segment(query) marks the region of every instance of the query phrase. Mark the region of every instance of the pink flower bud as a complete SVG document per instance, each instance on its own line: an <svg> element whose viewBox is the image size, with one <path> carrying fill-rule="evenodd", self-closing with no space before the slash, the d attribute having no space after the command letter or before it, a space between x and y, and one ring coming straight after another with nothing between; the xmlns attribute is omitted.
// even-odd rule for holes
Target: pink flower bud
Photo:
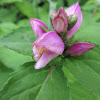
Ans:
<svg viewBox="0 0 100 100"><path fill-rule="evenodd" d="M68 48L67 53L68 53L73 56L80 55L94 48L95 46L93 44L86 42L78 42L73 44Z"/></svg>
<svg viewBox="0 0 100 100"><path fill-rule="evenodd" d="M54 28L57 33L65 32L67 30L68 24L67 16L65 12L63 7L60 7L53 19L52 22Z"/></svg>
<svg viewBox="0 0 100 100"><path fill-rule="evenodd" d="M52 20L56 14L57 13L53 10L51 10L50 12L50 16L51 22Z"/></svg>
<svg viewBox="0 0 100 100"><path fill-rule="evenodd" d="M75 14L68 16L68 21L69 25L68 26L68 30L72 29L76 23L78 19L78 14Z"/></svg>
<svg viewBox="0 0 100 100"><path fill-rule="evenodd" d="M73 28L72 28L68 31L67 38L68 39L70 39L75 32L77 31L80 26L82 22L82 14L79 4L79 2L76 3L65 10L68 16L76 14L78 14L78 19L76 23Z"/></svg>
<svg viewBox="0 0 100 100"><path fill-rule="evenodd" d="M44 24L41 20L35 19L30 19L30 24L36 36L39 37L43 34L47 32L42 28L42 26L46 28L47 30L48 28L45 23Z"/></svg>
<svg viewBox="0 0 100 100"><path fill-rule="evenodd" d="M57 57L57 56L62 54L64 50L64 44L60 36L54 31L51 31L47 32L48 33L41 35L34 43L30 42L32 43L34 47L33 48L33 52L35 56L34 57L35 61L37 61L35 65L35 69L39 69L45 67L53 58Z"/></svg>

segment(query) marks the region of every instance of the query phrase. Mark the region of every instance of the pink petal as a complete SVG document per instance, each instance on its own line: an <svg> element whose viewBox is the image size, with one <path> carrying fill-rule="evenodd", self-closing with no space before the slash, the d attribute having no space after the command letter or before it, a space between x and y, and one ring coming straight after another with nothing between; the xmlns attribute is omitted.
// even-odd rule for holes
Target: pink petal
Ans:
<svg viewBox="0 0 100 100"><path fill-rule="evenodd" d="M58 55L51 52L47 52L43 53L43 54L40 59L39 59L35 65L35 69L39 69L44 67L53 59L58 56Z"/></svg>
<svg viewBox="0 0 100 100"><path fill-rule="evenodd" d="M47 30L48 28L45 23L44 24L41 20L35 19L30 19L30 24L36 36L39 37L43 34L46 33L45 30L43 30L42 26L44 26Z"/></svg>
<svg viewBox="0 0 100 100"><path fill-rule="evenodd" d="M68 21L67 16L65 12L63 7L60 7L56 14L55 15L52 21L53 26L56 32L61 33L61 32L65 32L67 29L68 25Z"/></svg>
<svg viewBox="0 0 100 100"><path fill-rule="evenodd" d="M37 61L39 60L41 56L37 54L37 55L34 56L34 60Z"/></svg>
<svg viewBox="0 0 100 100"><path fill-rule="evenodd" d="M93 44L86 42L78 42L73 44L68 48L67 52L71 55L75 56L76 55L80 55L94 48L95 46Z"/></svg>
<svg viewBox="0 0 100 100"><path fill-rule="evenodd" d="M35 47L34 45L33 50L34 55L37 55L38 53L36 45Z"/></svg>
<svg viewBox="0 0 100 100"><path fill-rule="evenodd" d="M53 21L53 26L56 32L60 33L64 31L64 32L68 29L63 28L65 27L64 20L61 18L58 17L54 19L56 21ZM66 28L67 28L67 27L66 26Z"/></svg>
<svg viewBox="0 0 100 100"><path fill-rule="evenodd" d="M78 14L78 19L75 25L72 29L68 31L67 38L68 39L70 39L75 32L77 31L80 26L82 22L82 14L79 4L79 2L76 3L70 7L65 10L68 16L70 15L77 14Z"/></svg>
<svg viewBox="0 0 100 100"><path fill-rule="evenodd" d="M35 41L34 44L38 45L42 47L45 47L52 52L56 54L60 54L59 55L63 53L64 49L64 44L60 36L54 31L50 31L48 32L45 34L44 34Z"/></svg>
<svg viewBox="0 0 100 100"><path fill-rule="evenodd" d="M35 45L33 48L34 58L34 60L37 61L39 60L41 56L38 54L37 47Z"/></svg>

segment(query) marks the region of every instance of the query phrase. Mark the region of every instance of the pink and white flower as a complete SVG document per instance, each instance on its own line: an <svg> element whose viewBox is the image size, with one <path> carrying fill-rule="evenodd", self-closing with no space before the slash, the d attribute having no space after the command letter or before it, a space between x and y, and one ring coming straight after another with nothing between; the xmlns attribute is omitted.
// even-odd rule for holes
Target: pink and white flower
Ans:
<svg viewBox="0 0 100 100"><path fill-rule="evenodd" d="M31 42L33 45L34 61L35 59L36 63L34 67L36 68L34 69L39 69L45 67L53 58L57 57L57 56L62 54L64 50L64 44L60 36L54 31L50 31L46 33L44 32L43 34L43 31L39 31L38 32L42 32L37 36L39 36L37 40L35 42ZM37 23L38 21L38 25L40 25L41 23L41 22L39 23L38 18L35 23ZM33 31L35 26L36 28L37 26L37 24L34 24L34 28L32 25ZM46 27L44 23L42 21L42 26L43 25ZM38 34L37 32L37 31L34 31L36 35ZM41 29L39 30L43 30L42 27L38 27ZM33 20L31 20L30 19L30 23L32 23Z"/></svg>
<svg viewBox="0 0 100 100"><path fill-rule="evenodd" d="M31 42L33 45L34 60L36 61L35 68L35 69L39 69L44 67L53 59L58 56L62 54L64 50L64 46L65 47L68 47L68 43L66 42L65 41L68 41L72 36L78 29L80 26L82 22L82 13L78 2L68 8L64 11L64 8L62 7L60 7L56 14L56 12L52 10L50 14L52 23L53 26L55 31L51 31L47 32L43 29L43 27L47 29L49 28L41 21L37 19L30 19L30 24L35 34L38 38L35 42ZM72 44L69 48L65 48L65 53L67 50L67 53L73 56L81 55L82 54L94 48L95 46L93 44L85 42L79 42ZM74 17L76 21L74 25L71 29L69 29L68 24L68 23L72 24L70 22L74 22ZM67 19L69 16L70 21ZM67 33L67 37L65 37L66 34L64 33ZM58 34L63 34L59 36ZM68 28L69 30L67 30ZM64 45L65 42L65 46ZM63 42L64 41L64 44Z"/></svg>
<svg viewBox="0 0 100 100"><path fill-rule="evenodd" d="M54 16L52 20L52 24L54 28L57 33L61 33L67 31L68 27L68 17L71 16L73 17L74 15L78 15L75 17L78 17L78 19L76 18L77 20L75 25L69 30L68 29L67 40L69 40L72 36L76 31L77 31L80 26L82 22L82 14L79 4L79 2L78 2L74 4L68 8L64 11L64 8L62 7L60 7L58 11L57 10L57 14L56 12L52 10L50 15L52 16L53 15Z"/></svg>

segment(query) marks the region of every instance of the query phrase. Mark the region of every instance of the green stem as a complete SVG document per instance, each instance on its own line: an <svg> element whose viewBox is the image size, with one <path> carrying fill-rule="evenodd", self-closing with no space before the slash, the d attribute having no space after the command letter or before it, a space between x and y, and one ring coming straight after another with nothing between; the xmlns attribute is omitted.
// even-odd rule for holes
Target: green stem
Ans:
<svg viewBox="0 0 100 100"><path fill-rule="evenodd" d="M94 16L97 12L98 6L98 2L96 0L95 6L95 10L94 8L93 14Z"/></svg>
<svg viewBox="0 0 100 100"><path fill-rule="evenodd" d="M49 13L50 15L50 10L56 10L56 7L57 3L52 1L53 0L48 0L49 4ZM48 23L49 21L49 26L48 24L49 29L52 29L53 28L51 23L50 16L48 20L49 20Z"/></svg>

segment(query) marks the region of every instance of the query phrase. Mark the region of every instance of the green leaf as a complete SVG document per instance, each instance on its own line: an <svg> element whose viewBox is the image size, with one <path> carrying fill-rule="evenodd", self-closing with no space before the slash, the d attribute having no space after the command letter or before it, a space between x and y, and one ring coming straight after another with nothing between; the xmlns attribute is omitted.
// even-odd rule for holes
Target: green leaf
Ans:
<svg viewBox="0 0 100 100"><path fill-rule="evenodd" d="M100 96L97 96L97 100L100 100Z"/></svg>
<svg viewBox="0 0 100 100"><path fill-rule="evenodd" d="M76 80L75 78L70 72L67 68L63 67L63 69L64 73L68 80L68 85L70 88L70 95L71 93L70 97L71 95L71 100L97 100L97 95L96 95L91 91L87 88L85 87Z"/></svg>
<svg viewBox="0 0 100 100"><path fill-rule="evenodd" d="M14 22L16 19L17 11L16 7L12 6L12 7L8 9L6 8L0 8L0 22ZM2 0L4 1L6 0ZM1 1L0 0L0 2L1 2Z"/></svg>
<svg viewBox="0 0 100 100"><path fill-rule="evenodd" d="M0 38L1 38L7 34L13 31L13 30L18 28L19 27L15 24L11 22L3 22L5 23L0 23Z"/></svg>
<svg viewBox="0 0 100 100"><path fill-rule="evenodd" d="M95 19L93 20L100 22L100 11L98 11L93 18Z"/></svg>
<svg viewBox="0 0 100 100"><path fill-rule="evenodd" d="M20 69L11 75L7 83L3 88L0 93L0 100L69 100L69 88L67 87L67 83L66 78L65 78L61 69L61 67L57 68L51 69L50 70L46 68L38 70L33 69L34 63L25 63L27 64L23 64L25 65L20 68L22 69Z"/></svg>
<svg viewBox="0 0 100 100"><path fill-rule="evenodd" d="M78 0L80 5L82 5L87 4L85 3L89 0ZM90 0L90 1L91 1L92 0Z"/></svg>
<svg viewBox="0 0 100 100"><path fill-rule="evenodd" d="M26 62L33 61L32 57L30 56L22 55L12 50L3 48L0 48L0 60L2 63L3 64L9 68L13 70L15 70L20 66L24 64Z"/></svg>
<svg viewBox="0 0 100 100"><path fill-rule="evenodd" d="M29 2L27 0L23 0L23 2L19 2L15 3L16 5L23 14L29 18L37 17L36 16L34 6Z"/></svg>
<svg viewBox="0 0 100 100"><path fill-rule="evenodd" d="M96 0L89 0L84 4L85 5L81 8L86 11L91 11L92 13L95 8L95 6Z"/></svg>
<svg viewBox="0 0 100 100"><path fill-rule="evenodd" d="M40 20L42 20L47 26L48 24L48 18L49 16L48 11L44 10L46 9L44 8L39 7L38 10L40 15L39 16Z"/></svg>
<svg viewBox="0 0 100 100"><path fill-rule="evenodd" d="M19 28L24 26L25 27L30 27L29 19L21 19L23 20L19 20L17 24Z"/></svg>
<svg viewBox="0 0 100 100"><path fill-rule="evenodd" d="M30 41L34 41L33 42L37 39L32 29L33 28L28 27L24 27L22 28L16 29L15 31L2 38L0 41L0 46L3 47L9 48L18 52L22 54L28 55L32 55L33 54L32 51L33 53L32 49L33 48L31 43L30 45Z"/></svg>
<svg viewBox="0 0 100 100"><path fill-rule="evenodd" d="M70 6L76 3L77 2L79 2L80 5L84 5L88 0L66 0L64 1L68 2L68 6ZM90 1L91 1L92 0L90 0Z"/></svg>
<svg viewBox="0 0 100 100"><path fill-rule="evenodd" d="M67 1L69 6L70 6L79 1L80 0L65 0Z"/></svg>
<svg viewBox="0 0 100 100"><path fill-rule="evenodd" d="M9 77L9 75L13 70L7 67L1 63L1 60L0 63L0 90L2 88L4 84L7 80Z"/></svg>
<svg viewBox="0 0 100 100"><path fill-rule="evenodd" d="M16 2L21 2L23 0L0 0L0 5L13 3Z"/></svg>
<svg viewBox="0 0 100 100"><path fill-rule="evenodd" d="M71 98L73 100L97 100L97 96L92 92L86 88L76 81L77 82L71 83L70 84Z"/></svg>
<svg viewBox="0 0 100 100"><path fill-rule="evenodd" d="M46 31L44 32L49 32L49 30L43 26L42 25L42 29Z"/></svg>
<svg viewBox="0 0 100 100"><path fill-rule="evenodd" d="M56 8L56 11L58 11L58 9L62 6L64 6L64 0L58 0Z"/></svg>
<svg viewBox="0 0 100 100"><path fill-rule="evenodd" d="M46 3L41 7L38 7L38 15L39 19L43 21L46 25L48 25L48 21L49 15L48 10L49 12L49 3L48 2Z"/></svg>
<svg viewBox="0 0 100 100"><path fill-rule="evenodd" d="M91 90L99 95L100 95L100 47L95 47L94 49L80 56L75 57L71 57L65 60L64 65L63 63L63 67L66 69L67 68L74 76L81 84Z"/></svg>

